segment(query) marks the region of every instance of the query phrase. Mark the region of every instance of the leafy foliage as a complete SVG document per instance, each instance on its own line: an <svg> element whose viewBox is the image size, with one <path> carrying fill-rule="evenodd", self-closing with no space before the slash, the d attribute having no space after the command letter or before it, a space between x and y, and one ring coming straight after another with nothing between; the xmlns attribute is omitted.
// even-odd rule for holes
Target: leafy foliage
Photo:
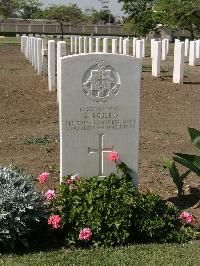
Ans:
<svg viewBox="0 0 200 266"><path fill-rule="evenodd" d="M1 14L6 17L21 17L25 19L29 19L34 18L36 13L38 13L41 9L39 8L43 5L42 4L39 0L1 0L0 3L0 14Z"/></svg>
<svg viewBox="0 0 200 266"><path fill-rule="evenodd" d="M16 247L20 243L28 247L28 239L31 234L35 230L39 223L45 216L44 199L39 193L35 191L33 187L28 180L28 178L16 172L10 168L0 168L0 246L7 249Z"/></svg>
<svg viewBox="0 0 200 266"><path fill-rule="evenodd" d="M172 156L174 161L179 163L186 167L195 173L199 176L200 176L200 156L195 155L183 154L179 153L175 153L176 156ZM191 140L197 151L200 152L200 131L196 129L192 128L190 128L188 129L191 139Z"/></svg>
<svg viewBox="0 0 200 266"><path fill-rule="evenodd" d="M200 29L200 0L157 0L157 2L155 8L156 13L160 18L160 23L164 24L165 25L172 30L175 30L179 28L182 28L190 31L192 35L192 38L194 38L194 31Z"/></svg>
<svg viewBox="0 0 200 266"><path fill-rule="evenodd" d="M70 175L66 177L66 182L60 186L60 194L50 205L51 211L51 215L59 215L62 219L62 229L67 244L102 246L114 246L123 245L135 242L167 242L174 241L181 242L187 240L191 235L182 226L181 222L177 219L178 215L178 210L171 204L167 204L162 201L160 197L151 194L143 195L134 186L131 180L131 170L123 163L116 162L117 169L118 174L113 173L103 179L98 177L82 178L78 178L72 181ZM84 228L90 228L92 231L92 239L84 242L79 240L79 232Z"/></svg>
<svg viewBox="0 0 200 266"><path fill-rule="evenodd" d="M186 177L190 174L191 171L189 170L181 174L180 173L174 161L166 158L163 158L163 161L165 165L169 170L171 176L177 188L178 192L178 197L181 197L184 193L184 188L183 190L184 185L184 181Z"/></svg>

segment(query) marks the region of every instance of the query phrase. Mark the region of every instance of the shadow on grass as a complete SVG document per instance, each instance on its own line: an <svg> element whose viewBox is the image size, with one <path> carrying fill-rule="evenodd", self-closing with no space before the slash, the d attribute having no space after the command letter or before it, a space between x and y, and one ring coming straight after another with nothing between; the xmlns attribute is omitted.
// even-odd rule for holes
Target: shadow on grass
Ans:
<svg viewBox="0 0 200 266"><path fill-rule="evenodd" d="M166 201L172 202L175 206L181 209L186 209L192 207L194 207L200 200L200 191L199 189L195 187L191 187L190 190L190 194L188 195L184 195L181 197L180 198L176 197L172 197L167 199Z"/></svg>

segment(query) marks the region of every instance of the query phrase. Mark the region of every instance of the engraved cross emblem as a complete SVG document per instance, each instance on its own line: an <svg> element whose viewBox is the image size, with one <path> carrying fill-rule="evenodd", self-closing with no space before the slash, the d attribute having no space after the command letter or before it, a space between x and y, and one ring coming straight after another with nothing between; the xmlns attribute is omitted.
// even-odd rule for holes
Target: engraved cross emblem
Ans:
<svg viewBox="0 0 200 266"><path fill-rule="evenodd" d="M119 75L114 69L114 68L109 65L104 61L100 61L98 64L90 68L85 74L83 78L83 90L86 96L87 95L92 101L99 102L105 102L117 95L120 89L120 80Z"/></svg>
<svg viewBox="0 0 200 266"><path fill-rule="evenodd" d="M104 165L103 161L104 157L104 153L106 153L113 152L114 150L114 146L113 146L110 148L104 148L104 138L105 134L98 134L99 138L99 148L95 149L93 149L89 147L88 150L88 154L97 153L99 154L99 174L97 175L102 176L104 176Z"/></svg>

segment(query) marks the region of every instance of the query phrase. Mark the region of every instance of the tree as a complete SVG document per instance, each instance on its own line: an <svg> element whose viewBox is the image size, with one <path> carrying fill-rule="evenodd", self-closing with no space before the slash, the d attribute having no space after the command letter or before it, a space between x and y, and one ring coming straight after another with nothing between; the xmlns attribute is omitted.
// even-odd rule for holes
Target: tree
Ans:
<svg viewBox="0 0 200 266"><path fill-rule="evenodd" d="M157 14L160 18L161 23L165 25L173 31L177 29L185 29L190 31L192 39L194 39L194 34L195 30L200 30L200 0L157 0L156 7L155 5L155 10Z"/></svg>
<svg viewBox="0 0 200 266"><path fill-rule="evenodd" d="M156 26L157 22L155 18L154 17L154 10L153 10L156 0L118 0L118 1L123 3L123 5L122 9L123 9L125 13L129 15L128 20L125 22L129 24L128 28L131 28L135 30L139 35L145 35ZM131 26L132 23L132 27Z"/></svg>
<svg viewBox="0 0 200 266"><path fill-rule="evenodd" d="M107 23L114 23L115 19L115 17L111 14L109 10L104 10L96 11L98 10L93 10L91 15L91 19L93 23L98 23L100 21L104 21L105 25Z"/></svg>
<svg viewBox="0 0 200 266"><path fill-rule="evenodd" d="M63 26L66 25L76 25L80 22L83 17L83 15L82 10L75 4L73 4L68 6L64 5L55 5L51 6L45 10L44 11L44 17L48 19L51 19L56 21L60 24L61 32L61 37L63 41L63 34L64 34L63 30Z"/></svg>
<svg viewBox="0 0 200 266"><path fill-rule="evenodd" d="M42 5L42 3L38 0L0 0L0 13L5 17L21 17L25 19L29 19L33 18L35 13L37 13Z"/></svg>
<svg viewBox="0 0 200 266"><path fill-rule="evenodd" d="M39 0L25 0L20 6L20 13L22 18L25 19L31 19L36 18L39 13L41 12L41 8L42 4Z"/></svg>
<svg viewBox="0 0 200 266"><path fill-rule="evenodd" d="M5 17L16 17L16 12L19 10L20 2L19 0L1 0L0 3L0 14L4 16Z"/></svg>

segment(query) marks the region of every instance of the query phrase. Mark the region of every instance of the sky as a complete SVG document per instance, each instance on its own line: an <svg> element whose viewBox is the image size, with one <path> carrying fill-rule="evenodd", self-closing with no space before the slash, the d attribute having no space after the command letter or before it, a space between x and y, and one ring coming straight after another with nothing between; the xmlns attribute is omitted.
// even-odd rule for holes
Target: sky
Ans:
<svg viewBox="0 0 200 266"><path fill-rule="evenodd" d="M100 9L101 5L99 1L97 0L41 0L45 6L48 6L50 4L64 4L75 3L84 10L84 9L93 7L96 9ZM119 5L118 0L109 0L110 4L109 9L110 9L112 14L115 15L123 15L123 13L121 10L122 4L120 4Z"/></svg>

